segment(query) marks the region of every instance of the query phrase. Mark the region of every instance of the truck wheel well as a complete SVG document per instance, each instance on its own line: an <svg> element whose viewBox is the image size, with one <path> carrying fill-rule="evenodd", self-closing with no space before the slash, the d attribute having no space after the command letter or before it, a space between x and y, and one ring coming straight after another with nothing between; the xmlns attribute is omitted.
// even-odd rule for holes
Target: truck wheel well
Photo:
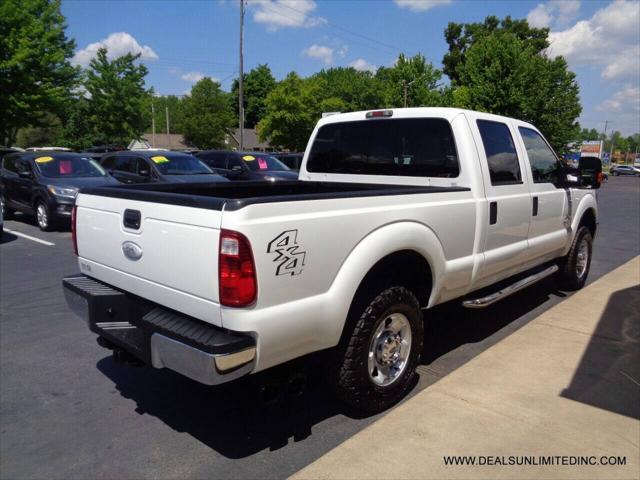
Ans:
<svg viewBox="0 0 640 480"><path fill-rule="evenodd" d="M596 219L594 211L590 208L591 209L586 210L582 217L580 221L579 226L584 226L588 228L591 233L592 237L595 237L596 230L597 226Z"/></svg>
<svg viewBox="0 0 640 480"><path fill-rule="evenodd" d="M372 294L377 294L385 288L391 286L404 286L414 293L423 307L428 304L432 283L432 271L426 259L417 252L410 250L403 250L391 254L381 259L368 271L357 290L354 301L365 293Z"/></svg>

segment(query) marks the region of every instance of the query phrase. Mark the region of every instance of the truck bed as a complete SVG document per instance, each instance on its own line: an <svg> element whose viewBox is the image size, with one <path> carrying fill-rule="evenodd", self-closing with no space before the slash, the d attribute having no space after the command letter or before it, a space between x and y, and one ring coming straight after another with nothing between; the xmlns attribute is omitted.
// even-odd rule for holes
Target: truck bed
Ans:
<svg viewBox="0 0 640 480"><path fill-rule="evenodd" d="M465 187L411 186L352 183L297 181L268 183L260 181L256 182L177 184L140 184L111 187L99 187L82 189L80 193L107 197L208 209L222 211L237 210L252 204L285 202L324 199L349 198L358 197L468 191Z"/></svg>

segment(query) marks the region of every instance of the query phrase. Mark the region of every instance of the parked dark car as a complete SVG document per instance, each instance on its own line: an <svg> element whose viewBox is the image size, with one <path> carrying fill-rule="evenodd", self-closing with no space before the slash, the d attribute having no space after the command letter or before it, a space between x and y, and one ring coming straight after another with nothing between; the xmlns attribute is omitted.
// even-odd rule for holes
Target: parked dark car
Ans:
<svg viewBox="0 0 640 480"><path fill-rule="evenodd" d="M293 170L299 170L303 159L304 153L274 153L272 155Z"/></svg>
<svg viewBox="0 0 640 480"><path fill-rule="evenodd" d="M12 147L8 147L0 146L0 162L5 155L12 153L20 152L23 151Z"/></svg>
<svg viewBox="0 0 640 480"><path fill-rule="evenodd" d="M10 219L16 210L35 216L39 227L43 230L49 230L58 223L64 220L69 221L78 190L85 187L112 185L117 184L97 162L81 154L55 151L39 151L33 152L12 153L3 158L0 170L0 190L5 219Z"/></svg>
<svg viewBox="0 0 640 480"><path fill-rule="evenodd" d="M271 181L282 180L297 180L298 176L298 172L292 171L288 167L273 156L269 154L258 152L246 152L209 150L198 153L196 156L204 162L216 172L226 176L232 180L267 180Z"/></svg>
<svg viewBox="0 0 640 480"><path fill-rule="evenodd" d="M123 183L141 183L156 182L183 183L206 182L227 182L227 179L217 174L201 161L192 155L180 152L151 150L133 150L110 153L103 155L101 164L114 178Z"/></svg>
<svg viewBox="0 0 640 480"><path fill-rule="evenodd" d="M623 175L631 175L640 176L640 167L636 167L631 165L617 165L611 168L611 172L614 176Z"/></svg>

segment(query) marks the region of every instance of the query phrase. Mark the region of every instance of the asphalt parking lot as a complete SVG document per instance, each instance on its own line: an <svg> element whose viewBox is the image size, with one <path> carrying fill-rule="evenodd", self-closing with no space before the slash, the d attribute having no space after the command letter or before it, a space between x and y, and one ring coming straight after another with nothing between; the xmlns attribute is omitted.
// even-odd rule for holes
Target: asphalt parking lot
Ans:
<svg viewBox="0 0 640 480"><path fill-rule="evenodd" d="M220 387L207 387L167 371L115 365L108 352L96 345L94 335L67 309L62 293L61 278L77 271L68 231L41 233L26 216L5 222L5 229L48 242L51 246L7 231L0 245L0 472L1 478L174 478L178 477L255 478L280 478L295 473L378 418L358 418L333 400L320 380L321 360L315 356ZM454 302L428 312L427 337L419 378L414 393L433 384L566 297L554 289L552 281L545 281L483 311L467 311ZM590 277L591 282L640 254L640 182L637 178L612 177L599 192L600 220ZM307 388L300 394L285 392L288 378L307 378ZM280 391L278 398L264 398L264 385L269 392Z"/></svg>

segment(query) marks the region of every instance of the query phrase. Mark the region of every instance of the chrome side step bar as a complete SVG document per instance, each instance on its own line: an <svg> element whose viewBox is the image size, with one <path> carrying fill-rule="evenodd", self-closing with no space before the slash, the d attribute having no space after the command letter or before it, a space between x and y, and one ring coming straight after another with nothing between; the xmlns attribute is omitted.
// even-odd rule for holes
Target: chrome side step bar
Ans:
<svg viewBox="0 0 640 480"><path fill-rule="evenodd" d="M544 270L529 276L510 285L499 291L480 298L466 300L462 302L463 307L478 309L485 308L521 290L528 287L553 274L559 270L558 265L552 265Z"/></svg>

